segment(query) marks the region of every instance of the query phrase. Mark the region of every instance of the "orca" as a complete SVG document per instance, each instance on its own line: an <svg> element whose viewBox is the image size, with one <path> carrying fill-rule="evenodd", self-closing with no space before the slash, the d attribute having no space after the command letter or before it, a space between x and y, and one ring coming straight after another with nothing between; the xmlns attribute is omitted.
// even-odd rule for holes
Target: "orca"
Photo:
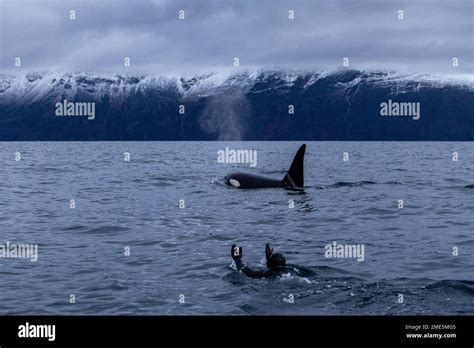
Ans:
<svg viewBox="0 0 474 348"><path fill-rule="evenodd" d="M302 144L298 150L288 171L282 180L275 179L257 175L245 173L233 173L226 176L225 177L226 184L236 188L243 189L272 188L283 188L289 190L298 190L300 191L304 189L304 172L303 167L306 144Z"/></svg>

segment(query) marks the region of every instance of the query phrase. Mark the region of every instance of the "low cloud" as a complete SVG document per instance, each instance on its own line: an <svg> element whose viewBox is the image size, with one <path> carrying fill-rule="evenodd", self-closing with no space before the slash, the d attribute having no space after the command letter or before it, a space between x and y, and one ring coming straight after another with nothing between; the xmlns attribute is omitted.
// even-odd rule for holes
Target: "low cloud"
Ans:
<svg viewBox="0 0 474 348"><path fill-rule="evenodd" d="M143 0L134 2L117 0L94 1L90 0L39 1L33 0L2 0L0 4L1 16L0 61L2 70L13 70L14 58L21 57L23 70L81 70L118 73L137 72L163 74L197 72L232 68L234 57L240 57L241 67L280 67L298 69L334 68L342 65L342 57L349 57L352 68L371 69L389 69L439 73L473 73L472 19L474 3L469 0L412 1L344 0L291 0L208 0L204 1L182 0ZM452 69L452 57L459 57L459 67ZM125 68L122 61L130 56L131 68ZM76 11L76 19L69 20L69 10ZM178 16L180 10L185 10L185 20L180 20ZM294 20L287 19L289 10L294 10ZM398 13L401 9L405 18L398 20Z"/></svg>

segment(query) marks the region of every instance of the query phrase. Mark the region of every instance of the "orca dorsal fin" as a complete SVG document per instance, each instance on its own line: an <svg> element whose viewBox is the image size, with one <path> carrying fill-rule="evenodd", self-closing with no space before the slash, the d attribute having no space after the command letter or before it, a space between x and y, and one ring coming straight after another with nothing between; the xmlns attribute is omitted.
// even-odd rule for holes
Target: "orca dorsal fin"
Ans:
<svg viewBox="0 0 474 348"><path fill-rule="evenodd" d="M304 188L304 159L306 144L302 144L295 155L292 163L288 171L283 180L285 185L290 186L293 188Z"/></svg>

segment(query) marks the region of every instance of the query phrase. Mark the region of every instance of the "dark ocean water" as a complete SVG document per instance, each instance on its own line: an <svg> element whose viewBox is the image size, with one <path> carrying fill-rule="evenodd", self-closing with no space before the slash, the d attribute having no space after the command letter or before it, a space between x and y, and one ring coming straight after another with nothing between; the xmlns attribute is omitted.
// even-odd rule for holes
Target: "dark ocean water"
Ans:
<svg viewBox="0 0 474 348"><path fill-rule="evenodd" d="M283 178L300 143L294 142L91 142L16 143L0 143L0 243L38 243L39 261L0 258L0 314L364 314L474 314L474 188L474 143L387 142L309 142L305 161L305 194L296 194L280 189L244 191L225 186L223 175L236 170ZM285 253L288 262L305 271L299 275L295 272L276 279L249 279L231 268L230 247L233 242L243 246L245 261L255 266L263 265L265 242ZM252 169L246 164L221 164L217 162L217 151L228 146L233 149L257 149L258 166ZM333 242L365 245L365 259L362 263L350 258L332 259L325 257L325 245ZM15 163L14 153L20 151L23 159ZM124 161L124 152L131 152L131 162ZM349 162L342 161L342 152L349 152ZM452 161L452 152L459 152L459 162ZM69 209L69 199L76 200L76 209ZM397 209L398 199L404 199L404 209ZM69 303L70 294L76 295L76 304ZM287 303L289 294L294 295L294 303ZM453 247L458 247L459 255L453 257ZM294 200L294 209L287 207L290 199ZM130 248L130 256L123 255L126 247ZM404 303L398 303L399 294L403 295ZM183 198L186 208L178 208ZM186 303L178 302L182 293Z"/></svg>

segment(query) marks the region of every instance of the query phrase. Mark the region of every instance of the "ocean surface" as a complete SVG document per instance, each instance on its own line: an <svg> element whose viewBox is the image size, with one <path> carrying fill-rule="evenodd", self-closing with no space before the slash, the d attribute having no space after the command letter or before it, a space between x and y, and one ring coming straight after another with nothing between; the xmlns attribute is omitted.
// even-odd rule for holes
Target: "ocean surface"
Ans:
<svg viewBox="0 0 474 348"><path fill-rule="evenodd" d="M414 142L308 142L305 162L305 193L299 194L279 189L240 190L225 185L223 178L228 172L241 171L282 178L301 142L2 142L0 148L0 243L38 244L38 262L16 258L0 258L0 314L54 314L77 315L134 314L138 315L207 314L235 315L396 314L474 314L474 143ZM264 243L271 243L298 272L290 272L274 279L251 279L235 270L230 255L232 242L242 246L244 259L251 266L264 267ZM226 149L257 149L257 166L217 163L217 152ZM332 243L364 245L365 259L325 257L325 245ZM124 152L130 152L130 162L124 161ZM15 152L21 152L21 161L15 161ZM453 152L458 152L459 161L452 161ZM343 161L343 152L349 153L349 161ZM75 199L75 209L70 208L70 199ZM289 200L293 200L294 208L289 208ZM72 293L76 303L70 303ZM397 207L402 198L403 208Z"/></svg>

